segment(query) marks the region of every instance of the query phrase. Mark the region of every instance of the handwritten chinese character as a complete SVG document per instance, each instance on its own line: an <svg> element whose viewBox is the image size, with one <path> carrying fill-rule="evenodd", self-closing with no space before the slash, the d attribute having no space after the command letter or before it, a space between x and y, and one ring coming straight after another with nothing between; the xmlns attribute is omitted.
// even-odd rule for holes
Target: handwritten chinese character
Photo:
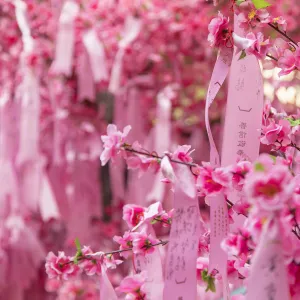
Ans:
<svg viewBox="0 0 300 300"><path fill-rule="evenodd" d="M246 143L246 141L243 141L239 140L238 143L238 147L245 147Z"/></svg>
<svg viewBox="0 0 300 300"><path fill-rule="evenodd" d="M242 130L245 130L247 127L247 123L243 122L241 122L239 126Z"/></svg>
<svg viewBox="0 0 300 300"><path fill-rule="evenodd" d="M246 135L247 133L243 131L240 131L239 134L239 138L244 139L242 138L246 138Z"/></svg>

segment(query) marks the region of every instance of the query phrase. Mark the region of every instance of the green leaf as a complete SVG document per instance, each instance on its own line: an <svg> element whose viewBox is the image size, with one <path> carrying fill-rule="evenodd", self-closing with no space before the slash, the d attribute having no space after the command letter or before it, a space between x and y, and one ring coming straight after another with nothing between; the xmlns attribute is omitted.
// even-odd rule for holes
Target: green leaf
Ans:
<svg viewBox="0 0 300 300"><path fill-rule="evenodd" d="M245 0L237 0L235 1L237 6L241 5L244 1L245 3Z"/></svg>
<svg viewBox="0 0 300 300"><path fill-rule="evenodd" d="M271 6L269 5L272 5L265 0L252 0L253 3L256 9L261 9Z"/></svg>
<svg viewBox="0 0 300 300"><path fill-rule="evenodd" d="M215 292L216 291L215 282L215 278L213 276L209 275L207 270L203 270L201 273L202 280L207 283L206 292L209 291Z"/></svg>
<svg viewBox="0 0 300 300"><path fill-rule="evenodd" d="M202 280L205 282L207 281L208 273L208 271L207 270L203 270L201 273Z"/></svg>
<svg viewBox="0 0 300 300"><path fill-rule="evenodd" d="M75 243L77 251L81 253L81 246L80 242L78 238L76 238L75 241Z"/></svg>
<svg viewBox="0 0 300 300"><path fill-rule="evenodd" d="M255 171L264 171L264 167L263 164L259 163L255 163L254 167L255 169Z"/></svg>
<svg viewBox="0 0 300 300"><path fill-rule="evenodd" d="M210 276L208 280L208 284L206 290L206 291L210 291L209 290L213 292L216 292L215 282L215 278L211 277Z"/></svg>
<svg viewBox="0 0 300 300"><path fill-rule="evenodd" d="M240 60L246 57L246 53L245 50L242 50L240 56L238 60Z"/></svg>
<svg viewBox="0 0 300 300"><path fill-rule="evenodd" d="M77 264L78 264L78 257L79 259L82 255L81 245L79 240L77 237L74 242L76 246L77 251L75 256L74 259L74 263Z"/></svg>
<svg viewBox="0 0 300 300"><path fill-rule="evenodd" d="M295 119L297 120L290 118L286 118L286 121L287 119L292 127L300 125L300 119Z"/></svg>

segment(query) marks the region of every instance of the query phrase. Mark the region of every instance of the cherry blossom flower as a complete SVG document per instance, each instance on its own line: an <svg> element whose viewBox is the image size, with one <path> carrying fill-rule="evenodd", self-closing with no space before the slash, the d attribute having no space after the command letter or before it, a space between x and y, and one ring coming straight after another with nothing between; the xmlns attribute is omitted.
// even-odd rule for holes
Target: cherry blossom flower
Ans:
<svg viewBox="0 0 300 300"><path fill-rule="evenodd" d="M57 257L53 252L49 252L46 258L46 262L45 266L47 275L50 279L54 278L67 280L69 278L78 274L79 270L78 266L72 263L69 262L71 262L71 258L65 255L64 251L59 251Z"/></svg>
<svg viewBox="0 0 300 300"><path fill-rule="evenodd" d="M290 136L291 126L288 120L280 120L277 125L277 123L274 122L276 121L271 120L269 124L267 126L263 126L262 131L263 136L261 138L261 142L264 144L269 145L273 145L277 142L278 142L280 146L285 146L289 145L291 141Z"/></svg>
<svg viewBox="0 0 300 300"><path fill-rule="evenodd" d="M140 232L136 233L133 233L133 243L132 241L133 248L133 252L136 254L142 254L144 255L153 253L155 250L155 246L152 246L157 244L161 241L157 240L159 239L153 238L151 234L147 234Z"/></svg>
<svg viewBox="0 0 300 300"><path fill-rule="evenodd" d="M277 17L276 17L271 20L271 22L275 25L277 25L280 30L286 32L287 26L287 21L281 16Z"/></svg>
<svg viewBox="0 0 300 300"><path fill-rule="evenodd" d="M173 152L172 157L173 159L181 161L188 163L190 163L194 160L189 156L196 150L191 150L190 151L191 147L190 145L180 145L182 146L178 146L176 150Z"/></svg>
<svg viewBox="0 0 300 300"><path fill-rule="evenodd" d="M278 60L278 67L282 69L281 70L279 73L279 76L284 75L286 75L290 73L294 70L300 67L300 52L298 49L296 52L289 50L291 49L286 49L283 54Z"/></svg>
<svg viewBox="0 0 300 300"><path fill-rule="evenodd" d="M224 169L220 168L215 169L215 170L211 167L209 163L202 163L203 167L200 167L201 169L198 176L196 184L201 194L207 195L216 194L218 193L227 191L230 181L230 175L229 173L224 171Z"/></svg>
<svg viewBox="0 0 300 300"><path fill-rule="evenodd" d="M208 38L209 43L210 41L210 45L214 47L214 46L218 47L222 45L225 45L228 40L230 37L230 31L228 27L229 23L229 18L225 18L221 12L219 12L217 17L212 19L208 26L209 33Z"/></svg>
<svg viewBox="0 0 300 300"><path fill-rule="evenodd" d="M244 49L247 55L251 54L255 55L258 59L262 59L265 58L267 53L270 46L270 42L269 39L265 40L263 34L260 32L259 31L255 37L255 34L251 32L246 35L246 39L251 40L250 46L248 48Z"/></svg>
<svg viewBox="0 0 300 300"><path fill-rule="evenodd" d="M116 289L117 292L121 294L126 294L126 300L147 300L147 293L145 287L145 282L147 278L147 275L145 271L141 272L141 273L125 277L120 284Z"/></svg>
<svg viewBox="0 0 300 300"><path fill-rule="evenodd" d="M264 61L264 65L263 63L265 69L271 69L275 68L278 64L279 59L284 55L285 50L290 50L290 46L288 42L281 38L277 38L273 43L273 44L268 50L268 55L272 56L275 59L269 59ZM278 74L281 75L281 74L282 73Z"/></svg>
<svg viewBox="0 0 300 300"><path fill-rule="evenodd" d="M59 290L58 292L58 296L57 300L74 300L78 299L91 300L97 299L99 291L97 289L96 284L88 281L85 281L77 279L78 280L70 280L65 282Z"/></svg>
<svg viewBox="0 0 300 300"><path fill-rule="evenodd" d="M268 172L263 171L263 165L258 165L258 171L252 172L248 175L246 180L245 187L245 191L250 201L254 204L257 209L261 209L265 211L270 211L270 212L282 209L292 195L293 191L293 187L292 176L289 171L288 167L281 165L276 165L271 168Z"/></svg>
<svg viewBox="0 0 300 300"><path fill-rule="evenodd" d="M241 161L236 164L230 167L229 166L228 172L232 174L232 179L231 177L232 182L232 186L236 189L240 191L243 189L244 181L245 183L245 178L246 174L250 171L251 167L251 163L248 161Z"/></svg>
<svg viewBox="0 0 300 300"><path fill-rule="evenodd" d="M248 248L249 250L248 241L251 236L250 232L242 228L238 233L231 233L222 241L221 245L224 251L225 251L231 256L238 256L242 254L248 254Z"/></svg>
<svg viewBox="0 0 300 300"><path fill-rule="evenodd" d="M269 12L265 9L255 9L253 3L249 1L246 1L240 5L239 8L240 11L237 17L238 22L240 27L246 29L251 29L256 26L261 26L262 24L270 22L271 18Z"/></svg>
<svg viewBox="0 0 300 300"><path fill-rule="evenodd" d="M104 253L99 254L97 257L91 255L95 253L89 248L91 247L85 246L82 248L82 252L83 256L88 256L90 255L90 258L85 259L81 261L80 262L80 266L85 272L88 276L89 276L96 275L94 274L100 275L101 273L103 258Z"/></svg>
<svg viewBox="0 0 300 300"><path fill-rule="evenodd" d="M127 250L132 248L132 244L133 238L132 233L127 231L127 232L124 233L123 237L119 236L114 236L113 240L119 244L120 244L120 250ZM128 258L129 254L130 256L130 251L125 251L120 253L120 255L124 257L124 258Z"/></svg>
<svg viewBox="0 0 300 300"><path fill-rule="evenodd" d="M100 159L103 167L109 160L109 159L113 159L115 157L123 143L125 142L125 139L131 129L131 126L129 125L124 128L123 132L118 131L116 125L112 124L109 124L107 128L107 135L102 135L101 138L104 144L104 149L102 153L101 154Z"/></svg>
<svg viewBox="0 0 300 300"><path fill-rule="evenodd" d="M134 227L137 225L143 220L144 216L145 208L136 205L130 204L128 204L123 207L123 219L127 224L129 227L130 228Z"/></svg>

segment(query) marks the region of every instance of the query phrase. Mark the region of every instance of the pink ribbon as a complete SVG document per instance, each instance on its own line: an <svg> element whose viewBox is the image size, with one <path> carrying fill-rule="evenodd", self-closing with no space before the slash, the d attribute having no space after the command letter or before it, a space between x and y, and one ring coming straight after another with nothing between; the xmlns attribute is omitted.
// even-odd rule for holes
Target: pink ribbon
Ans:
<svg viewBox="0 0 300 300"><path fill-rule="evenodd" d="M49 180L48 175L44 172L42 176L41 189L39 197L39 206L42 219L46 222L53 218L58 219L60 216L59 209L57 205L56 198L53 190L50 184Z"/></svg>
<svg viewBox="0 0 300 300"><path fill-rule="evenodd" d="M38 153L39 127L40 100L39 91L39 81L33 69L28 66L26 62L27 56L32 53L34 45L34 41L31 35L30 29L26 14L27 10L26 4L22 0L17 0L15 3L15 10L17 22L22 34L22 39L24 48L21 57L21 63L23 70L23 81L21 86L22 98L21 103L20 140L18 159L19 163L35 158Z"/></svg>
<svg viewBox="0 0 300 300"><path fill-rule="evenodd" d="M156 112L157 118L156 123L154 129L154 148L156 152L160 155L166 151L170 150L171 142L171 107L172 109L171 99L174 95L174 92L172 86L168 86L158 93L157 97L157 101ZM162 202L165 194L165 184L160 181L163 179L160 172L155 175L155 177L152 188L150 192L147 196L147 201L157 201Z"/></svg>
<svg viewBox="0 0 300 300"><path fill-rule="evenodd" d="M75 40L74 25L74 21L79 11L79 7L77 3L69 0L64 3L59 20L59 25L56 43L55 54L55 58L51 68L53 72L65 74L66 76L70 76L72 74L73 60L73 55Z"/></svg>
<svg viewBox="0 0 300 300"><path fill-rule="evenodd" d="M77 73L78 98L78 101L82 101L86 99L93 101L95 100L95 89L92 71L87 52L84 49L78 58Z"/></svg>
<svg viewBox="0 0 300 300"><path fill-rule="evenodd" d="M171 111L172 105L171 100L175 95L172 86L168 86L158 93L156 110L157 120L155 126L155 150L160 154L164 153L164 152L169 150L171 142Z"/></svg>
<svg viewBox="0 0 300 300"><path fill-rule="evenodd" d="M224 47L221 47L213 71L210 83L208 89L206 100L205 113L205 122L209 140L210 146L210 161L213 167L220 167L220 161L219 154L214 141L211 130L209 120L209 109L226 78L228 74L232 59L233 49Z"/></svg>
<svg viewBox="0 0 300 300"><path fill-rule="evenodd" d="M125 22L125 26L122 39L121 40L119 44L119 49L116 55L112 70L109 86L108 90L113 94L117 93L120 87L121 76L122 72L122 68L123 58L125 53L125 49L136 39L141 29L141 21L138 19L131 16L128 16Z"/></svg>
<svg viewBox="0 0 300 300"><path fill-rule="evenodd" d="M271 228L269 221L264 227L259 243L255 250L253 257L251 260L251 271L248 280L246 300L261 299L284 300L290 300L291 298L289 291L289 286L286 267L284 262L282 244L279 225L274 223Z"/></svg>
<svg viewBox="0 0 300 300"><path fill-rule="evenodd" d="M89 55L90 64L95 82L99 82L103 80L107 80L108 78L108 73L105 54L104 47L102 43L98 38L96 31L93 29L89 29L83 36L83 43Z"/></svg>
<svg viewBox="0 0 300 300"><path fill-rule="evenodd" d="M228 230L228 211L226 202L223 194L218 194L220 195L207 197L206 201L209 202L210 208L210 241L209 266L209 271L217 270L221 274L223 281L223 296L226 300L228 297L227 266L227 255L221 248L221 241L226 237ZM205 110L205 120L210 146L210 162L213 167L220 167L220 157L213 138L209 122L209 108L213 102L220 88L224 82L229 71L233 53L233 49L224 47L221 47L219 53L208 89Z"/></svg>

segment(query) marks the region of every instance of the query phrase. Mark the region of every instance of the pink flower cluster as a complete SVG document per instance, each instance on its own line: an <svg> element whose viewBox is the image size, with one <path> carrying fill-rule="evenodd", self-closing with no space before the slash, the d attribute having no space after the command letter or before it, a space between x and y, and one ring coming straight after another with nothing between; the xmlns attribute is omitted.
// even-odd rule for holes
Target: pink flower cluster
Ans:
<svg viewBox="0 0 300 300"><path fill-rule="evenodd" d="M118 265L123 262L120 260L115 260L113 255L107 255L102 252L98 252L94 253L88 246L84 246L79 256L70 257L65 255L65 253L60 251L57 256L52 252L49 253L46 258L46 262L45 266L47 275L51 279L67 280L70 278L78 278L81 273L85 271L85 275L92 276L96 274L100 275L102 268L114 269Z"/></svg>
<svg viewBox="0 0 300 300"><path fill-rule="evenodd" d="M130 276L125 277L122 281L119 286L116 290L119 294L124 294L126 295L125 299L128 300L151 300L146 297L147 292L145 286L145 282L147 278L147 275L146 272L144 272Z"/></svg>

